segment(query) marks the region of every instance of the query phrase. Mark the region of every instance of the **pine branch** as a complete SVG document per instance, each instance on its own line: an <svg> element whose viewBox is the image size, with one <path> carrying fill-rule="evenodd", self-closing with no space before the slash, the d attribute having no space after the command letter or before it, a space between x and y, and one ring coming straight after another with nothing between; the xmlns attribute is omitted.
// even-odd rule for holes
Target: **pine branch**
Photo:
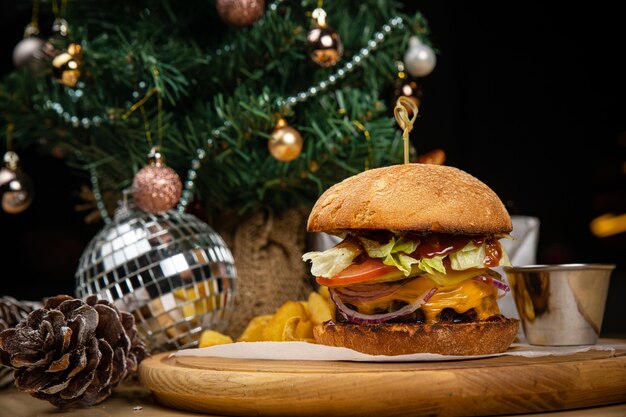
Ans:
<svg viewBox="0 0 626 417"><path fill-rule="evenodd" d="M210 210L252 210L267 204L280 209L297 204L311 204L326 187L363 169L401 162L402 142L387 103L396 75L395 61L402 59L409 36L418 33L427 43L428 27L422 15L408 17L399 12L401 5L379 0L356 2L327 2L328 23L340 33L346 51L342 62L351 59L392 16L402 15L406 29L390 33L377 50L357 69L328 91L290 109L285 119L304 136L303 155L288 164L274 160L267 151L267 141L275 123L278 102L327 78L335 69L320 68L310 62L305 48L310 19L307 15L318 2L283 2L276 12L267 12L261 21L248 28L230 28L220 21L212 4L205 2L175 2L160 0L135 2L111 1L106 4L90 1L69 1L67 18L72 28L72 40L80 42L84 49L84 67L80 85L74 89L61 86L48 76L34 77L28 70L15 70L0 83L1 126L10 120L16 127L14 134L16 149L41 145L41 137L51 146L61 144L73 152L67 163L86 169L96 165L103 189L120 191L129 185L135 172L144 165L148 147L142 114L135 104L145 98L144 108L153 142L163 133L163 152L168 162L183 178L199 148L207 151L196 184L196 193ZM157 98L149 94L155 88L163 99L163 125L157 126ZM100 120L86 128L82 121ZM53 17L44 13L41 21Z"/></svg>

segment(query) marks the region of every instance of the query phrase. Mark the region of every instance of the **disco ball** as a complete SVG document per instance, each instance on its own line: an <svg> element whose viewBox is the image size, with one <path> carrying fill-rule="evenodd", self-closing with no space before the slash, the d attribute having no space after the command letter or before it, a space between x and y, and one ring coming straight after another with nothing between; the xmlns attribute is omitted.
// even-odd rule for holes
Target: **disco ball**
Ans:
<svg viewBox="0 0 626 417"><path fill-rule="evenodd" d="M157 214L153 214L126 207L118 211L113 221L102 229L89 243L81 256L76 274L76 295L81 298L96 295L133 314L139 331L152 351L182 349L197 346L203 330L211 329L223 331L228 323L228 314L232 310L235 291L236 270L231 252L221 237L209 226L192 215L171 210Z"/></svg>

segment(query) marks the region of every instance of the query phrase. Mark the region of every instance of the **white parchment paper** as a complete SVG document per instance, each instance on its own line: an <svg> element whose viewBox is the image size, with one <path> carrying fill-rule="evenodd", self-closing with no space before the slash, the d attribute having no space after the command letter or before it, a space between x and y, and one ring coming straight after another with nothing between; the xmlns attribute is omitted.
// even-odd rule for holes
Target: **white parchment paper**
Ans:
<svg viewBox="0 0 626 417"><path fill-rule="evenodd" d="M393 356L375 355L364 354L347 348L334 347L303 342L238 342L238 343L219 345L203 348L188 349L175 352L170 356L200 356L243 359L292 360L333 361L380 362L414 362L437 361L466 360L509 355L513 356L536 357L555 355L566 355L594 350L613 351L620 349L626 349L626 343L600 343L588 346L566 346L562 347L544 346L533 346L523 343L515 343L505 352L496 354L473 356L456 356L433 354L413 354Z"/></svg>

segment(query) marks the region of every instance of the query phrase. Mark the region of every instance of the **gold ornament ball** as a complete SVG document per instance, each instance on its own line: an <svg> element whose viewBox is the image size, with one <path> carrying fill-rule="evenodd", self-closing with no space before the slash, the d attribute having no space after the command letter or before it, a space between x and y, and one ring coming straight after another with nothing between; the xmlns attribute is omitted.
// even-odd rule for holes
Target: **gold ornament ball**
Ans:
<svg viewBox="0 0 626 417"><path fill-rule="evenodd" d="M329 67L333 66L341 59L343 52L343 44L337 32L329 26L325 26L315 25L309 32L307 36L308 47L309 55L314 62L323 67Z"/></svg>
<svg viewBox="0 0 626 417"><path fill-rule="evenodd" d="M223 21L229 25L241 27L251 25L263 16L265 9L265 0L216 0L216 7L218 14Z"/></svg>
<svg viewBox="0 0 626 417"><path fill-rule="evenodd" d="M297 158L301 153L303 145L303 141L299 132L295 129L287 125L285 121L281 119L277 124L276 128L271 132L271 138L268 142L268 150L273 157L279 161L284 162L288 162Z"/></svg>
<svg viewBox="0 0 626 417"><path fill-rule="evenodd" d="M172 209L178 202L182 194L182 184L179 176L173 169L164 165L148 165L137 172L134 178L132 188L133 197L136 205L143 211L156 214Z"/></svg>
<svg viewBox="0 0 626 417"><path fill-rule="evenodd" d="M66 50L60 53L52 59L53 74L55 78L59 83L69 87L75 87L78 82L81 73L80 70L82 58L82 49L80 45L75 43L71 43Z"/></svg>

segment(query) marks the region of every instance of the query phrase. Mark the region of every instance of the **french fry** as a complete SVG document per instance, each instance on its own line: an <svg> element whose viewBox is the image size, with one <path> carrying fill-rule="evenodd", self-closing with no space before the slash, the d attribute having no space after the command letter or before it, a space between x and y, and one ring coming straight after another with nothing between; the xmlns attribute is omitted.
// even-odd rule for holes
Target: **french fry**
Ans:
<svg viewBox="0 0 626 417"><path fill-rule="evenodd" d="M201 335L199 346L200 348L217 345L224 344L233 343L233 339L229 336L225 335L213 330L205 330Z"/></svg>
<svg viewBox="0 0 626 417"><path fill-rule="evenodd" d="M282 341L304 341L315 343L313 332L313 326L334 319L334 305L330 300L329 293L327 287L321 287L318 292L312 292L306 301L286 301L272 316L271 314L254 317L243 332L237 339L237 342Z"/></svg>
<svg viewBox="0 0 626 417"><path fill-rule="evenodd" d="M318 290L318 293L325 299L330 302L330 295L328 287L324 286L320 286Z"/></svg>
<svg viewBox="0 0 626 417"><path fill-rule="evenodd" d="M286 301L276 312L269 321L262 333L263 340L270 341L281 341L285 326L288 320L293 317L306 317L306 310L302 303L295 301Z"/></svg>
<svg viewBox="0 0 626 417"><path fill-rule="evenodd" d="M254 317L248 324L246 328L241 335L237 338L237 342L251 342L264 341L263 332L273 315L270 314L266 315L262 315Z"/></svg>
<svg viewBox="0 0 626 417"><path fill-rule="evenodd" d="M300 321L300 317L291 317L286 321L281 337L282 341L297 341L295 334L297 326Z"/></svg>
<svg viewBox="0 0 626 417"><path fill-rule="evenodd" d="M311 321L315 324L321 324L325 322L333 319L332 311L329 302L323 296L316 292L311 292L308 298L309 312Z"/></svg>
<svg viewBox="0 0 626 417"><path fill-rule="evenodd" d="M299 301L304 308L305 312L305 315L302 317L309 317L310 313L309 314L309 309L308 302L306 301Z"/></svg>
<svg viewBox="0 0 626 417"><path fill-rule="evenodd" d="M313 331L314 324L311 320L301 319L300 320L297 325L295 333L296 336L299 340L304 341L311 342L315 343Z"/></svg>
<svg viewBox="0 0 626 417"><path fill-rule="evenodd" d="M306 320L301 317L297 316L298 317L290 317L285 324L281 337L282 341L302 341L314 343L312 328L313 330L313 324L308 320Z"/></svg>

